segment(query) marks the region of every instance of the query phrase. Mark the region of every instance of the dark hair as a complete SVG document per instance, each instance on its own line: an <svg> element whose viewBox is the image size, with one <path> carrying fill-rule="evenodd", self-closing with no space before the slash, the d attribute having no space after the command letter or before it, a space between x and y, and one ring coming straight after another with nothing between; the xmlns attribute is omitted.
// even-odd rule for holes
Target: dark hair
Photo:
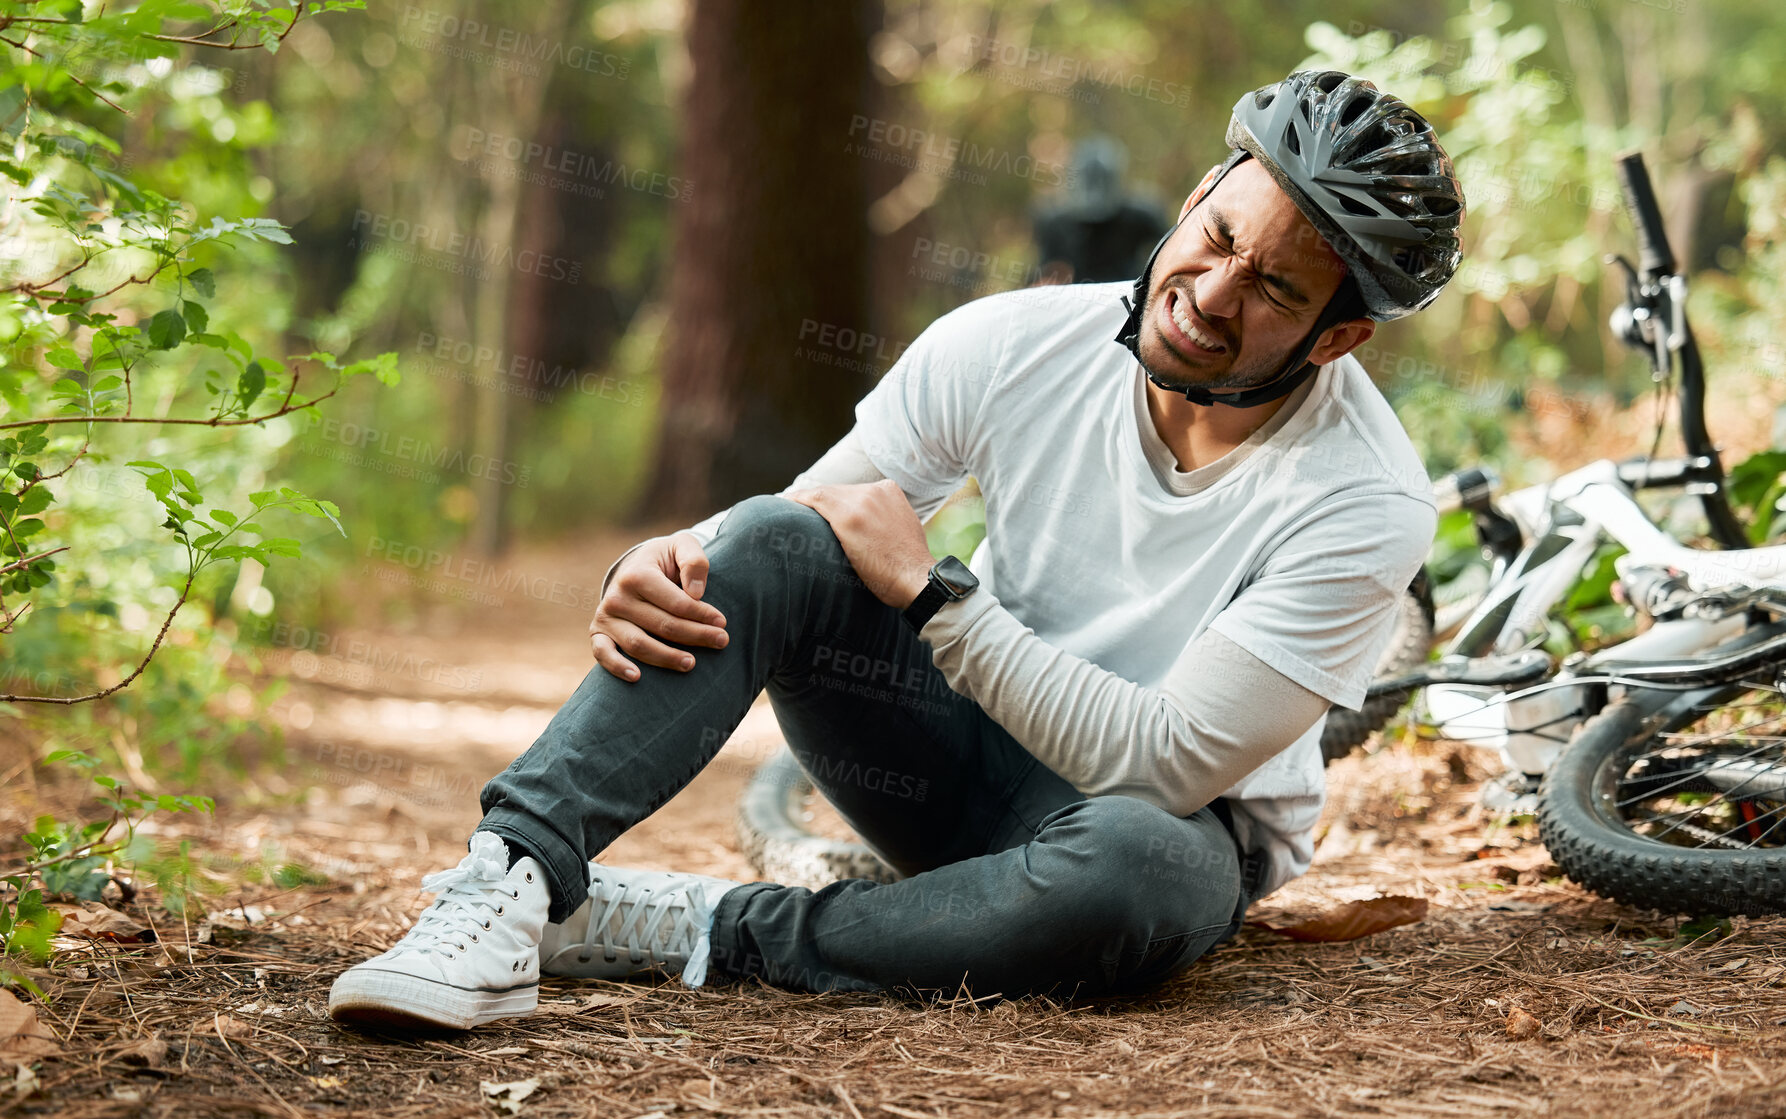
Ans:
<svg viewBox="0 0 1786 1119"><path fill-rule="evenodd" d="M1369 308L1355 276L1348 272L1341 281L1328 306L1328 312L1324 317L1329 325L1369 317Z"/></svg>

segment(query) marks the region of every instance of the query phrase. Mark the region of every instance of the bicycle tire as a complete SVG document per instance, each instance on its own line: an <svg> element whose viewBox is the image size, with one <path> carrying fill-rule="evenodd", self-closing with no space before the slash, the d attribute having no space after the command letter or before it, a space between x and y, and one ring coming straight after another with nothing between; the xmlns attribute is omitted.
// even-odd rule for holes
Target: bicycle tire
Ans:
<svg viewBox="0 0 1786 1119"><path fill-rule="evenodd" d="M1635 906L1690 915L1759 915L1786 912L1786 815L1786 803L1770 810L1771 826L1758 837L1771 845L1730 849L1680 846L1637 832L1632 824L1657 831L1657 818L1642 801L1630 808L1621 808L1648 790L1686 789L1686 778L1672 776L1692 769L1662 755L1683 750L1668 738L1699 720L1733 708L1728 699L1749 693L1736 688L1722 694L1702 717L1696 709L1656 721L1632 698L1621 699L1583 725L1546 776L1539 795L1539 834L1551 857L1570 879L1598 894ZM1786 773L1786 738L1742 756L1771 750L1765 773ZM1719 741L1712 733L1679 738L1687 750L1700 750L1709 757ZM1653 759L1667 760L1673 767L1648 774ZM1707 809L1697 801L1679 812ZM1702 804L1716 807L1717 795ZM1745 798L1726 798L1736 806Z"/></svg>
<svg viewBox="0 0 1786 1119"><path fill-rule="evenodd" d="M1374 671L1377 678L1402 676L1413 672L1427 661L1434 639L1435 612L1424 568L1399 600L1396 632ZM1359 711L1330 708L1322 735L1322 750L1324 765L1347 756L1388 723L1413 694L1404 690L1367 698Z"/></svg>
<svg viewBox="0 0 1786 1119"><path fill-rule="evenodd" d="M881 882L895 881L901 876L863 844L814 835L799 820L799 807L815 788L791 750L783 745L756 769L741 798L736 823L737 838L745 858L762 880L817 889L846 878L864 878Z"/></svg>

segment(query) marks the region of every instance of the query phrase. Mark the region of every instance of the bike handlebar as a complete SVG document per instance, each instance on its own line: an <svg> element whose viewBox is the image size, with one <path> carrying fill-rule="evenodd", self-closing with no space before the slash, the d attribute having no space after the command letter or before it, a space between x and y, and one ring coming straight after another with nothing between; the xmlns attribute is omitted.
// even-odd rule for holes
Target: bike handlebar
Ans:
<svg viewBox="0 0 1786 1119"><path fill-rule="evenodd" d="M1640 246L1640 269L1648 280L1675 273L1676 263L1668 240L1654 192L1641 152L1633 151L1617 157L1616 164L1627 208L1632 219Z"/></svg>

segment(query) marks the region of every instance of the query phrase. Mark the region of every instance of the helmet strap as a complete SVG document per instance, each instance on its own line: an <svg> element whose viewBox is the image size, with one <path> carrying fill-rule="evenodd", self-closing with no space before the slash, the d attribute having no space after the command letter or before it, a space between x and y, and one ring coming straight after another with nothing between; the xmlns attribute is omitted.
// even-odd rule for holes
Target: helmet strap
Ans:
<svg viewBox="0 0 1786 1119"><path fill-rule="evenodd" d="M1140 275L1133 285L1131 296L1120 297L1128 315L1114 340L1124 345L1140 362L1139 347L1140 324L1150 287L1152 270L1159 253L1197 206L1238 162L1249 157L1250 153L1242 149L1233 149L1225 161L1207 173L1191 196L1189 204L1177 222L1158 241L1149 256Z"/></svg>
<svg viewBox="0 0 1786 1119"><path fill-rule="evenodd" d="M1343 279L1314 324L1272 381L1236 392L1214 392L1199 386L1183 386L1160 381L1141 361L1139 350L1140 325L1151 283L1151 273L1160 251L1203 199L1237 163L1250 156L1244 149L1236 149L1200 183L1184 213L1173 227L1157 242L1129 296L1120 297L1128 315L1114 340L1128 348L1152 383L1201 406L1224 405L1243 409L1279 399L1298 389L1319 368L1306 360L1321 335L1335 324L1365 315L1359 298L1355 295L1356 287L1349 276Z"/></svg>

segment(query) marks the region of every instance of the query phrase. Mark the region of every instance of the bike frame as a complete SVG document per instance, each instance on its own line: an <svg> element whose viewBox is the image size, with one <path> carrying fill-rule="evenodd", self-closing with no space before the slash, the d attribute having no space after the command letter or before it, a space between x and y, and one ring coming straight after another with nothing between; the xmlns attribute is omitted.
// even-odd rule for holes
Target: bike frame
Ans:
<svg viewBox="0 0 1786 1119"><path fill-rule="evenodd" d="M1639 567L1675 568L1697 592L1743 588L1786 592L1786 546L1712 552L1684 546L1654 524L1638 503L1628 480L1633 467L1601 460L1542 485L1507 494L1495 507L1520 527L1527 543L1514 555L1497 560L1497 577L1445 653L1491 670L1542 643L1550 611L1568 594L1604 540L1611 539L1627 550L1615 565L1622 576ZM1736 639L1754 626L1754 611L1737 609L1656 622L1643 634L1591 655L1575 658L1545 683L1517 689L1468 681L1469 666L1456 671L1465 681L1431 683L1423 690L1427 715L1445 737L1500 750L1513 770L1535 777L1547 771L1579 724L1628 687L1675 688L1714 682L1720 670L1698 654Z"/></svg>

